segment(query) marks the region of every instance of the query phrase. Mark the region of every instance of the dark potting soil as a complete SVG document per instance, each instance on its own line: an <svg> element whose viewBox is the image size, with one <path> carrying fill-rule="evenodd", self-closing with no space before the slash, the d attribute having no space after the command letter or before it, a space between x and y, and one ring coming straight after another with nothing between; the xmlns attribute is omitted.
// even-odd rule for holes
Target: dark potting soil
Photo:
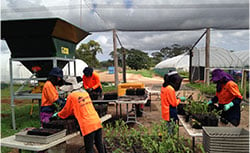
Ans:
<svg viewBox="0 0 250 153"><path fill-rule="evenodd" d="M133 89L126 89L126 95L136 95L136 89L132 88Z"/></svg>
<svg viewBox="0 0 250 153"><path fill-rule="evenodd" d="M44 123L43 126L44 128L57 129L66 129L66 134L69 134L79 131L80 128L79 127L78 121L73 117L70 117L66 119L61 119L53 120L48 123Z"/></svg>
<svg viewBox="0 0 250 153"><path fill-rule="evenodd" d="M136 95L140 96L145 95L145 88L137 88L136 91Z"/></svg>
<svg viewBox="0 0 250 153"><path fill-rule="evenodd" d="M201 123L201 126L218 126L218 119L215 115L203 114L193 114L192 117L194 119Z"/></svg>
<svg viewBox="0 0 250 153"><path fill-rule="evenodd" d="M116 92L108 92L110 93L105 93L104 96L104 100L114 100L118 99L118 93Z"/></svg>
<svg viewBox="0 0 250 153"><path fill-rule="evenodd" d="M48 136L56 133L62 130L60 129L50 129L44 128L40 129L36 128L37 129L34 129L27 131L27 134L30 135L35 135L44 136Z"/></svg>
<svg viewBox="0 0 250 153"><path fill-rule="evenodd" d="M184 107L186 107L186 104L182 104L180 103L177 107L177 114L181 115L185 115L185 112Z"/></svg>
<svg viewBox="0 0 250 153"><path fill-rule="evenodd" d="M209 104L208 107L208 112L212 112L214 110L218 110L219 109L216 105L212 104Z"/></svg>

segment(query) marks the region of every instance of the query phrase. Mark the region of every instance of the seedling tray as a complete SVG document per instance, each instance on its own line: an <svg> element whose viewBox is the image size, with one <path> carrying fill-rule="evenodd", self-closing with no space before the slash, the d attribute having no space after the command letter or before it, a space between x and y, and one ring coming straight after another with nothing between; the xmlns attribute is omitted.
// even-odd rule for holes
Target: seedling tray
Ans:
<svg viewBox="0 0 250 153"><path fill-rule="evenodd" d="M47 136L32 135L28 135L27 132L29 131L23 131L15 134L15 140L17 141L28 142L35 143L46 144L52 142L56 140L64 137L65 135L66 137L66 130L61 130L63 131L60 131L51 135Z"/></svg>
<svg viewBox="0 0 250 153"><path fill-rule="evenodd" d="M206 152L239 152L237 153L244 152L248 152L249 150L249 131L246 130L242 128L226 127L203 127L203 142L204 148Z"/></svg>

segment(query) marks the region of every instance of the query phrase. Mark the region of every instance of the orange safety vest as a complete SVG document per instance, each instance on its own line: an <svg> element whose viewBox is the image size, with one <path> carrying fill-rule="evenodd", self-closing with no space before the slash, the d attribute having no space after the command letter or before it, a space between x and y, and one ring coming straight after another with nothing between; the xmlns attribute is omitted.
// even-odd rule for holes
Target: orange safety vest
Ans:
<svg viewBox="0 0 250 153"><path fill-rule="evenodd" d="M53 104L59 97L58 92L56 88L51 82L52 81L46 81L46 83L44 85L42 92L42 101L41 106L49 106Z"/></svg>
<svg viewBox="0 0 250 153"><path fill-rule="evenodd" d="M176 97L174 88L172 86L168 85L167 87L162 87L161 90L161 106L162 114L162 118L167 121L170 121L170 104L173 107L177 107L180 102L180 99L177 99Z"/></svg>
<svg viewBox="0 0 250 153"><path fill-rule="evenodd" d="M88 77L87 78L84 74L83 77L83 84L85 89L91 88L95 89L99 87L99 85L101 89L102 88L99 75L95 72L93 72L92 76Z"/></svg>
<svg viewBox="0 0 250 153"><path fill-rule="evenodd" d="M99 129L100 128L102 128L101 121L96 111L90 98L88 93L84 91L75 91L68 95L67 99L66 104L62 110L58 113L58 116L63 119L64 119L73 114L78 121L83 137L84 136L90 133Z"/></svg>
<svg viewBox="0 0 250 153"><path fill-rule="evenodd" d="M219 104L226 104L230 103L233 99L238 98L242 99L242 97L237 84L233 81L228 81L227 83L222 85L222 88L220 92L216 92L216 96L218 97Z"/></svg>

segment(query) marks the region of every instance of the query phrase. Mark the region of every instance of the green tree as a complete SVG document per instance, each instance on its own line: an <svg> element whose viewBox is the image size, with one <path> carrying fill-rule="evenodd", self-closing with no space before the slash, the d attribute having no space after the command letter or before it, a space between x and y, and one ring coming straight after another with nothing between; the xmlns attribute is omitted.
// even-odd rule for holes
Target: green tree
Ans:
<svg viewBox="0 0 250 153"><path fill-rule="evenodd" d="M171 58L177 56L186 52L192 47L190 46L181 46L178 44L174 44L170 47L166 47L161 49L160 52L164 57L164 59L169 58Z"/></svg>
<svg viewBox="0 0 250 153"><path fill-rule="evenodd" d="M125 49L125 54L126 54L130 51L127 49L123 48L117 48L118 63L118 67L119 65L121 68L122 64L123 50L124 49ZM109 56L110 55L113 60L114 58L114 51L110 52Z"/></svg>
<svg viewBox="0 0 250 153"><path fill-rule="evenodd" d="M147 53L145 53L139 50L133 49L132 49L128 51L128 55L126 61L127 61L127 65L132 69L138 70L141 69L149 69L151 65L151 61Z"/></svg>
<svg viewBox="0 0 250 153"><path fill-rule="evenodd" d="M164 57L164 55L160 52L154 52L150 55L152 55L151 61L152 59L152 64L155 65L162 61Z"/></svg>
<svg viewBox="0 0 250 153"><path fill-rule="evenodd" d="M106 61L101 61L100 64L102 67L107 67L115 65L114 64L113 60L110 60L110 59Z"/></svg>
<svg viewBox="0 0 250 153"><path fill-rule="evenodd" d="M76 58L79 59L83 60L85 62L90 66L94 67L98 67L99 66L99 62L97 58L96 57L97 53L102 53L102 48L101 48L99 43L94 41L95 40L91 40L86 44L84 44L84 43L80 45L78 49L76 49L75 54Z"/></svg>

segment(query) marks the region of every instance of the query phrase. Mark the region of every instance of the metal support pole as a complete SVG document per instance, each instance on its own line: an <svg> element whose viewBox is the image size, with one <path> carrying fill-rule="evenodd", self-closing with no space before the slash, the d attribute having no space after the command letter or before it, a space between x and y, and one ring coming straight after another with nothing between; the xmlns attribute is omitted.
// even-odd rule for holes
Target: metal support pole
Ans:
<svg viewBox="0 0 250 153"><path fill-rule="evenodd" d="M76 76L76 61L74 59L74 76Z"/></svg>
<svg viewBox="0 0 250 153"><path fill-rule="evenodd" d="M53 59L53 68L56 67L57 67L57 60L55 59Z"/></svg>
<svg viewBox="0 0 250 153"><path fill-rule="evenodd" d="M192 67L192 63L193 49L203 37L206 33L206 30L194 44L189 51L190 58L189 65L189 80L192 84L193 80L192 75L193 74L192 70L193 72Z"/></svg>
<svg viewBox="0 0 250 153"><path fill-rule="evenodd" d="M191 49L189 52L189 82L192 83L193 83L192 72L192 60L193 52Z"/></svg>
<svg viewBox="0 0 250 153"><path fill-rule="evenodd" d="M68 74L70 77L70 62L68 62Z"/></svg>
<svg viewBox="0 0 250 153"><path fill-rule="evenodd" d="M209 84L209 72L210 62L209 64L210 60L210 28L207 28L206 37L206 41L205 56L206 54L205 59L205 82L208 86Z"/></svg>
<svg viewBox="0 0 250 153"><path fill-rule="evenodd" d="M119 83L118 72L118 63L117 48L116 35L116 31L117 30L113 29L113 41L114 55L114 61L115 75L115 85L117 88Z"/></svg>
<svg viewBox="0 0 250 153"><path fill-rule="evenodd" d="M10 57L9 62L10 76L10 89L11 101L11 105L12 119L12 126L15 131L16 129L15 114L15 108L14 99L14 95L13 80L13 69L12 60Z"/></svg>
<svg viewBox="0 0 250 153"><path fill-rule="evenodd" d="M126 83L126 55L125 48L122 47L122 61L123 75L123 82Z"/></svg>
<svg viewBox="0 0 250 153"><path fill-rule="evenodd" d="M192 137L192 143L193 147L192 145L193 149L193 152L195 152L195 137Z"/></svg>

